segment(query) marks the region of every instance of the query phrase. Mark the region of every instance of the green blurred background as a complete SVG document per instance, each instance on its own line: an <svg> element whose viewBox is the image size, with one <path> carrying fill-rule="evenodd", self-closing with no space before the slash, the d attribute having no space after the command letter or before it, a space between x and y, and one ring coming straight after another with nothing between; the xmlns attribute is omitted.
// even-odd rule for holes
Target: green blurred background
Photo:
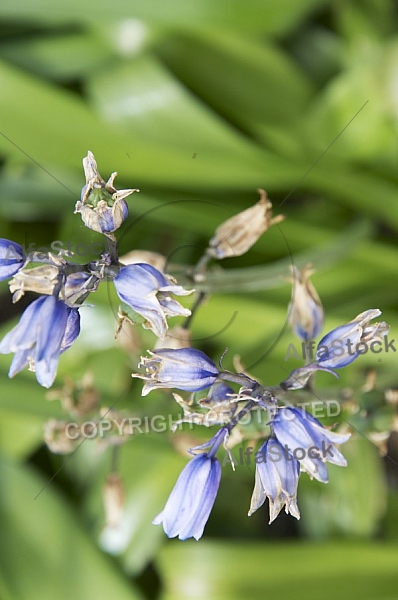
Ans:
<svg viewBox="0 0 398 600"><path fill-rule="evenodd" d="M84 228L73 209L84 181L81 160L91 149L105 179L116 169L118 187L138 187L142 191L129 199L130 217L121 229L121 253L138 247L168 256L176 273L198 260L219 223L258 200L257 187L267 189L276 213L288 218L265 235L246 256L225 260L209 277L210 287L217 289L195 318L192 331L197 345L215 359L229 346L224 366L231 368L235 354L264 384L276 384L301 363L284 360L288 344L295 340L284 327L291 288L284 279L291 261L301 267L310 259L318 270L313 279L326 310L325 332L369 308L380 308L394 338L398 324L396 235L398 227L398 6L393 0L206 0L164 1L2 0L0 7L0 235L28 245L47 246L56 239L89 245L101 236ZM220 492L201 542L167 541L161 528L150 525L186 461L177 438L203 436L202 432L136 434L120 449L118 467L127 489L122 525L114 532L105 527L101 491L111 464L111 448L102 449L96 440L85 442L71 458L50 452L43 440L43 427L50 418L68 418L58 402L49 402L30 372L8 381L9 356L0 356L0 568L0 600L70 599L189 599L228 600L264 597L398 599L398 433L387 434L397 423L395 408L384 404L384 389L398 387L395 352L363 356L334 382L322 373L317 381L318 397L338 397L341 390L354 397L356 408L344 416L358 431L343 450L349 461L348 469L330 468L330 484L324 487L302 475L299 488L300 523L283 514L269 528L266 506L248 520L247 514L254 478L253 468L224 469ZM169 393L140 398L140 383L130 378L142 349L153 347L154 336L137 330L126 344L114 343L116 300L106 287L91 298L97 309L83 309L85 326L77 344L61 359L56 388L66 375L78 380L89 370L101 395L101 406L109 407L120 397L114 410L139 415L179 414ZM20 303L12 306L6 283L1 283L1 335L10 329L33 295L26 295ZM378 372L374 390L363 390L369 368ZM389 456L382 458L377 446L384 446ZM41 488L63 467L35 500Z"/></svg>

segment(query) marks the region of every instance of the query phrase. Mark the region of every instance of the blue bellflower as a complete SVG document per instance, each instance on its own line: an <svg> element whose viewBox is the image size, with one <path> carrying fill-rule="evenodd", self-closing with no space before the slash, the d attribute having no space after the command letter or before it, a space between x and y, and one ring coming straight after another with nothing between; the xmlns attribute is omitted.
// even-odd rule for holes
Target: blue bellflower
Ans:
<svg viewBox="0 0 398 600"><path fill-rule="evenodd" d="M149 351L150 357L142 357L138 367L145 367L147 375L133 374L134 377L138 377L147 381L143 387L142 394L144 396L154 389L171 388L175 388L186 391L193 392L204 390L214 384L219 374L219 371L214 363L200 350L189 348L184 348L180 349L160 349L153 352Z"/></svg>
<svg viewBox="0 0 398 600"><path fill-rule="evenodd" d="M113 281L119 298L147 321L144 327L152 329L159 338L164 339L168 328L166 318L168 316L189 316L191 311L185 308L172 298L171 294L182 296L192 293L175 284L173 280L164 275L150 264L138 263L122 267L120 271Z"/></svg>
<svg viewBox="0 0 398 600"><path fill-rule="evenodd" d="M6 239L0 239L0 281L2 281L10 278L18 272L23 266L25 261L23 248L20 245Z"/></svg>
<svg viewBox="0 0 398 600"><path fill-rule="evenodd" d="M222 428L205 446L210 446L210 450L195 456L186 466L181 473L168 499L164 509L154 520L153 524L162 524L166 535L170 538L178 536L181 541L192 537L198 540L202 535L217 495L221 477L221 466L215 454L228 433L226 428Z"/></svg>
<svg viewBox="0 0 398 600"><path fill-rule="evenodd" d="M256 456L256 464L255 485L251 501L249 516L255 512L264 502L268 496L269 503L270 524L274 521L284 506L286 512L299 519L300 515L297 503L297 489L300 472L299 462L287 453L280 443L274 438L269 438L260 448Z"/></svg>
<svg viewBox="0 0 398 600"><path fill-rule="evenodd" d="M327 429L314 417L304 410L291 407L280 408L271 423L275 437L285 448L288 452L300 462L302 470L306 471L311 476L324 483L328 483L328 471L325 463L329 462L341 466L347 466L347 461L334 445L346 442L352 434L338 434Z"/></svg>
<svg viewBox="0 0 398 600"><path fill-rule="evenodd" d="M389 331L389 326L384 322L376 323L371 325L370 321L381 314L380 309L370 309L360 314L350 322L331 331L322 338L317 347L316 354L316 361L295 370L280 384L283 389L288 390L299 389L304 387L312 374L319 370L328 372L339 378L333 369L343 368L357 359L361 354L365 354L369 348L373 350L374 344L381 345L382 339Z"/></svg>
<svg viewBox="0 0 398 600"><path fill-rule="evenodd" d="M13 377L28 365L36 372L37 381L44 387L49 388L53 384L56 374L60 353L68 349L79 333L79 318L77 309L70 309L61 301L52 296L42 296L30 304L21 317L19 324L6 335L0 344L0 354L15 353L9 372L9 377Z"/></svg>
<svg viewBox="0 0 398 600"><path fill-rule="evenodd" d="M385 322L377 323L370 325L370 321L381 314L380 309L370 309L360 314L354 319L348 323L333 330L324 336L318 344L316 355L316 362L319 366L333 369L344 367L353 362L363 352L361 346L365 347L367 352L367 346L377 343L380 344L382 337L388 333L389 327Z"/></svg>

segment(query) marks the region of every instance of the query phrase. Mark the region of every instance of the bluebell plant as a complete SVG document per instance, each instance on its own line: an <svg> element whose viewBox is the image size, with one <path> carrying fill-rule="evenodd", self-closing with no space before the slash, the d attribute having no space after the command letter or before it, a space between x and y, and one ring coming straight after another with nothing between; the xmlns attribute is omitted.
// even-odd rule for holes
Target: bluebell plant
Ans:
<svg viewBox="0 0 398 600"><path fill-rule="evenodd" d="M83 264L76 263L69 252L32 252L25 254L23 247L14 241L0 239L0 280L9 279L14 302L18 301L27 290L38 295L23 313L18 324L0 342L0 354L14 353L9 372L10 378L27 367L34 372L40 385L48 389L54 384L61 355L71 347L79 335L81 307L103 282L111 282L121 302L120 314L131 321L138 321L164 343L158 341L137 366L144 370L132 375L143 380L142 396L156 390L175 390L190 393L189 399L174 392L174 398L185 411L180 423L189 422L207 427L217 426L218 430L209 441L189 449L193 457L181 473L162 512L152 522L162 525L167 536L198 540L202 535L217 496L221 478L221 464L216 455L222 446L233 465L231 441L244 418L256 411L264 415L264 429L256 456L255 484L249 510L251 516L268 498L270 523L274 521L282 509L296 518L301 518L296 496L301 472L323 483L329 480L327 462L344 467L348 463L337 446L348 441L351 433L346 426L344 431L333 431L305 410L283 404L284 394L307 388L318 370L338 377L337 371L358 359L364 346L379 344L390 329L386 323L370 323L382 313L377 309L368 310L326 334L318 344L314 359L290 373L277 386L265 386L242 370L237 372L223 369L221 359L217 364L200 349L190 347L189 336L181 336L181 347L170 347L168 340L168 318L182 316L185 320L182 330L188 331L192 315L201 305L205 294L199 294L191 310L174 298L188 296L195 291L179 285L174 278L144 261L133 264L123 264L119 257L115 233L128 216L127 199L136 189L117 190L114 186L115 172L106 183L99 173L94 156L90 151L83 161L86 182L75 207L85 226L104 236L105 248L99 259ZM272 205L264 190L259 190L261 198L257 204L222 224L211 239L203 257L190 275L193 285L204 279L208 261L219 260L246 252L268 228L281 222L284 216L272 217ZM292 266L292 297L288 312L288 320L295 334L306 343L313 343L323 328L324 314L319 297L309 278L313 271L309 264L300 271ZM121 481L114 476L107 487L117 486L118 497L122 498ZM59 432L58 424L51 428Z"/></svg>
<svg viewBox="0 0 398 600"><path fill-rule="evenodd" d="M323 483L328 483L327 462L343 467L347 465L347 461L336 446L347 442L351 435L349 431L342 433L332 431L324 427L319 420L303 409L281 405L278 399L284 391L304 388L311 376L319 369L338 376L334 370L345 366L359 357L358 353L348 362L345 354L335 357L333 343L342 336L345 342L350 338L355 345L366 337L367 343L378 342L388 331L388 327L384 322L370 325L370 321L381 313L377 310L370 310L359 315L348 324L335 329L324 337L319 344L328 366L322 365L322 359L294 371L278 386L266 387L244 373L233 373L217 367L210 358L194 348L157 350L155 354L151 352L149 358L143 357L140 364L146 372L137 376L145 380L143 396L157 388L173 388L197 393L222 382L229 382L241 385L238 392L226 394L221 405L244 405L225 425L222 420L218 421L223 426L218 433L225 432L229 435L247 413L254 410L264 410L267 414L270 434L256 455L256 469L255 484L249 515L253 513L269 498L270 522L274 521L282 508L299 520L300 515L297 503L297 487L301 471ZM194 504L191 512L181 498L190 497L197 484L195 480L196 465L205 464L207 459L200 463L196 457L184 470L171 494L163 514L168 517L155 519L156 524L162 523L166 534L170 537L179 535L180 539L185 539L189 530L197 540L197 531L203 532L204 514L208 516L210 511L196 515ZM171 523L181 524L179 514L183 507L185 523L189 521L189 528L173 527ZM218 481L209 490L209 503L214 504ZM213 452L220 446L209 441ZM216 417L212 424L218 423Z"/></svg>
<svg viewBox="0 0 398 600"><path fill-rule="evenodd" d="M121 300L143 318L143 326L152 329L159 338L164 338L168 328L167 318L178 315L187 317L191 314L189 309L182 306L172 296L189 295L191 291L178 286L173 279L149 264L124 265L119 261L114 231L118 229L128 215L128 207L125 198L136 190L115 190L114 183L116 172L112 174L107 183L100 177L94 155L90 152L83 160L86 182L75 208L75 213L80 213L86 226L105 236L107 248L98 260L84 264L74 263L63 249L56 255L52 253L32 252L25 256L22 246L10 240L0 239L0 280L10 279L10 289L14 291L13 300L18 301L26 291L38 292L40 296L24 312L19 323L0 343L0 354L15 353L9 372L11 378L27 366L36 373L37 381L46 388L50 388L55 379L60 355L68 349L79 335L79 310L91 293L96 291L102 281L112 281Z"/></svg>

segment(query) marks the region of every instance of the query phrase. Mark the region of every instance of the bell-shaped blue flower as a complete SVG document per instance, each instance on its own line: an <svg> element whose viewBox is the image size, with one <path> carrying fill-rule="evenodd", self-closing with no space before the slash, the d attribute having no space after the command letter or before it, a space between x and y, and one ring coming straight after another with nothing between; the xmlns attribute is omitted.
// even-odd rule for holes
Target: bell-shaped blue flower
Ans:
<svg viewBox="0 0 398 600"><path fill-rule="evenodd" d="M381 311L377 309L370 309L360 314L354 319L348 323L333 330L324 336L319 343L316 352L316 363L320 366L334 369L344 367L353 362L362 352L361 345L366 347L373 343L380 343L383 336L387 334L389 330L389 326L383 322L370 325L370 321L380 315Z"/></svg>
<svg viewBox="0 0 398 600"><path fill-rule="evenodd" d="M215 454L227 434L227 428L222 428L211 441L202 446L210 446L210 450L195 456L186 466L181 473L168 499L164 509L154 520L153 524L162 524L166 535L170 538L178 536L181 541L192 537L198 540L202 535L217 495L221 477L221 466Z"/></svg>
<svg viewBox="0 0 398 600"><path fill-rule="evenodd" d="M149 351L150 357L142 357L139 366L146 368L146 375L134 374L133 377L138 377L148 382L143 386L142 395L144 396L154 389L171 388L176 388L181 390L193 392L200 391L209 387L215 382L219 374L219 371L215 364L200 350L189 348L183 348L181 349L160 349L153 352Z"/></svg>
<svg viewBox="0 0 398 600"><path fill-rule="evenodd" d="M29 365L31 370L35 370L37 381L44 387L49 388L53 384L56 374L60 353L67 349L78 335L78 317L76 309L69 309L61 300L57 300L54 296L42 296L30 304L21 317L19 324L5 336L0 345L0 354L15 353L8 375L12 377Z"/></svg>
<svg viewBox="0 0 398 600"><path fill-rule="evenodd" d="M23 248L18 244L6 239L0 239L0 281L7 280L17 273L23 266L25 261Z"/></svg>
<svg viewBox="0 0 398 600"><path fill-rule="evenodd" d="M306 471L309 475L324 483L328 483L328 473L325 463L329 462L341 466L347 466L347 461L334 445L346 442L352 434L338 434L327 429L315 418L306 411L292 407L286 407L278 410L270 424L277 439L287 452L300 462L302 470Z"/></svg>
<svg viewBox="0 0 398 600"><path fill-rule="evenodd" d="M299 462L291 456L275 438L269 438L260 448L256 455L256 464L255 485L251 501L249 516L255 512L264 502L267 497L269 501L270 524L274 521L284 506L286 512L299 519L300 515L297 503L297 489L300 472Z"/></svg>
<svg viewBox="0 0 398 600"><path fill-rule="evenodd" d="M171 294L182 296L193 293L175 284L173 280L164 275L151 265L142 263L123 266L114 280L115 288L120 299L146 320L144 327L152 329L159 338L164 338L168 329L166 316L189 316L191 311L185 308L172 298Z"/></svg>

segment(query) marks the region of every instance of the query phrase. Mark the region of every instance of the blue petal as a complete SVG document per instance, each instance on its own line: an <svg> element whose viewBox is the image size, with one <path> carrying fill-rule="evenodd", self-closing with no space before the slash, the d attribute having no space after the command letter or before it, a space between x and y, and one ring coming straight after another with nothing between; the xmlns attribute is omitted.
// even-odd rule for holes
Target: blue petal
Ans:
<svg viewBox="0 0 398 600"><path fill-rule="evenodd" d="M232 398L229 397L234 394L234 390L223 381L218 381L210 388L206 401L210 401L215 403L219 402L228 401Z"/></svg>
<svg viewBox="0 0 398 600"><path fill-rule="evenodd" d="M13 377L27 366L29 362L33 357L32 355L32 351L28 349L24 350L20 350L16 352L11 364L8 375L11 379Z"/></svg>
<svg viewBox="0 0 398 600"><path fill-rule="evenodd" d="M65 332L68 315L68 311L66 305L61 301L57 300L53 297L49 296L42 305L42 309L40 315L40 324L39 328L36 348L35 363L36 377L38 382L43 386L47 388L53 384L56 374L61 349L61 345Z"/></svg>
<svg viewBox="0 0 398 600"><path fill-rule="evenodd" d="M6 239L0 238L0 281L8 279L17 273L23 266L25 261L23 248L18 244Z"/></svg>
<svg viewBox="0 0 398 600"><path fill-rule="evenodd" d="M203 534L204 528L208 520L216 498L221 478L221 467L217 459L211 459L211 470L202 490L202 497L201 501L197 506L196 511L192 514L190 523L185 525L185 526L180 532L179 539L184 540L193 537L198 541Z"/></svg>
<svg viewBox="0 0 398 600"><path fill-rule="evenodd" d="M17 352L19 350L32 348L36 342L39 320L39 318L41 307L46 297L43 296L32 302L23 313L17 326L15 327L5 336L0 344L0 354L5 354Z"/></svg>
<svg viewBox="0 0 398 600"><path fill-rule="evenodd" d="M157 285L158 289L170 286L170 283L166 278L163 273L162 273L157 269L153 266L147 263L136 263L136 266L140 267L142 269L153 276L157 282L158 286Z"/></svg>
<svg viewBox="0 0 398 600"><path fill-rule="evenodd" d="M349 340L353 349L360 342L362 330L359 324L351 322L337 328L325 335L319 343L317 348L316 355L317 363L323 366L333 368L341 368L353 362L358 357L357 353L349 354L347 343ZM335 343L335 347L331 346Z"/></svg>
<svg viewBox="0 0 398 600"><path fill-rule="evenodd" d="M69 349L78 336L80 332L80 315L78 309L68 308L68 314L66 326L64 336L62 340L61 346L60 353L64 353L65 351Z"/></svg>
<svg viewBox="0 0 398 600"><path fill-rule="evenodd" d="M116 228L112 209L110 208L109 208L100 213L98 213L100 226L103 233L109 233L115 231Z"/></svg>
<svg viewBox="0 0 398 600"><path fill-rule="evenodd" d="M219 370L214 363L205 353L200 350L192 348L172 349L166 349L155 350L154 355L160 355L164 360L164 362L172 361L176 363L181 367L186 366L189 368L193 367L207 374L219 375Z"/></svg>
<svg viewBox="0 0 398 600"><path fill-rule="evenodd" d="M137 265L152 275L156 279L158 286L159 291L167 291L172 293L176 295L188 295L193 291L186 290L183 287L173 283L161 272L157 269L151 265L146 263L137 263Z"/></svg>
<svg viewBox="0 0 398 600"><path fill-rule="evenodd" d="M197 456L188 463L180 475L172 491L164 509L154 520L154 524L163 523L163 528L168 537L175 537L179 535L180 539L191 537L199 538L202 534L217 493L221 475L221 468L217 460L211 458L205 453Z"/></svg>

